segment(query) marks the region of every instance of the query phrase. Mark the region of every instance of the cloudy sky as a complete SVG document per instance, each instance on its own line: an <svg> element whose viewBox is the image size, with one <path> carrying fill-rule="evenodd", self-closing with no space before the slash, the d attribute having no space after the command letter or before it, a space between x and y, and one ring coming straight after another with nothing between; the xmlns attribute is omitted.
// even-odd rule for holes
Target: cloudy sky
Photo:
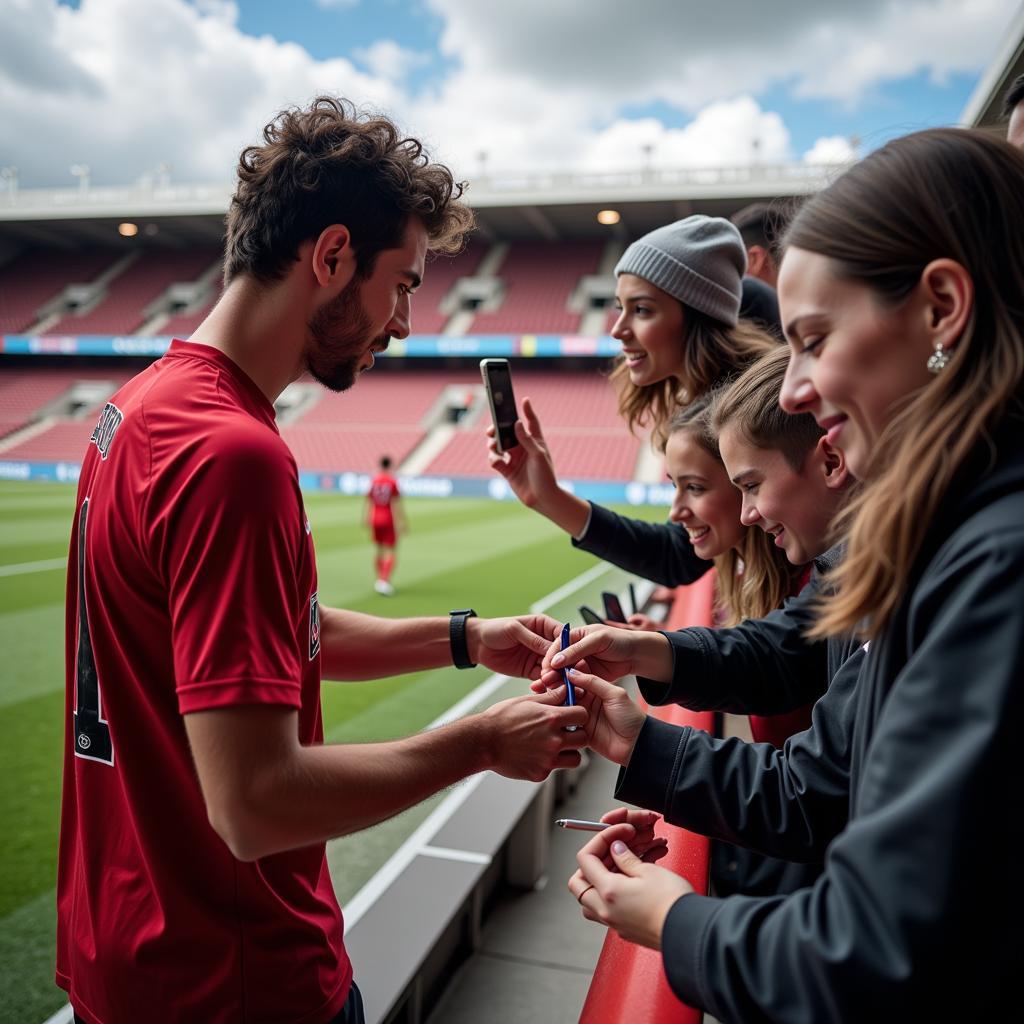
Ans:
<svg viewBox="0 0 1024 1024"><path fill-rule="evenodd" d="M88 164L93 183L130 183L167 164L173 180L222 182L231 179L237 154L276 110L330 91L392 114L460 175L538 169L616 170L639 166L721 165L844 157L854 136L863 151L914 128L956 122L981 72L993 58L1020 0L605 0L104 0L0 0L0 166L16 166L22 187L72 185L71 164Z"/></svg>

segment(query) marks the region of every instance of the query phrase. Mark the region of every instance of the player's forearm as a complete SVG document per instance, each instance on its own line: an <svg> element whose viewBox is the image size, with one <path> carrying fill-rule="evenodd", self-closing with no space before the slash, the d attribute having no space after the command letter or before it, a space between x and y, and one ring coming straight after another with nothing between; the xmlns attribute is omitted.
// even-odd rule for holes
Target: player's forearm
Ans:
<svg viewBox="0 0 1024 1024"><path fill-rule="evenodd" d="M244 792L236 795L229 821L220 823L218 830L238 859L251 860L321 842L368 827L394 815L467 776L492 766L485 722L478 715L396 742L299 747L288 760L254 773Z"/></svg>
<svg viewBox="0 0 1024 1024"><path fill-rule="evenodd" d="M338 609L321 607L321 665L323 678L334 680L365 680L439 667L452 664L448 619L440 617L389 619Z"/></svg>

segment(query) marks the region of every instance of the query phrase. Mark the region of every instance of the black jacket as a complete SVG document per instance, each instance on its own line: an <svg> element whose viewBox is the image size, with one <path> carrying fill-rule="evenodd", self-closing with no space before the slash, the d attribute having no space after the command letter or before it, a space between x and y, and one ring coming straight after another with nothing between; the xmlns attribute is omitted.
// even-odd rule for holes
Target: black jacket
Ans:
<svg viewBox="0 0 1024 1024"><path fill-rule="evenodd" d="M814 620L814 606L827 582L823 574L834 568L843 555L839 544L815 560L811 579L801 592L761 619L744 621L732 628L693 627L664 633L673 649L673 677L669 684L638 678L643 697L650 705L678 704L697 710L713 710L741 714L771 715L786 713L820 698L841 666L859 645L850 637L837 637L822 641L808 641L803 634Z"/></svg>
<svg viewBox="0 0 1024 1024"><path fill-rule="evenodd" d="M662 934L663 958L669 981L677 995L726 1022L896 1021L997 1019L997 1006L1013 1005L1020 968L1024 897L1016 875L1022 847L1020 747L1024 712L1024 431L1004 431L995 468L961 475L931 526L902 601L887 629L837 677L815 709L812 729L789 740L784 751L714 740L699 732L648 721L618 785L618 797L661 811L672 822L792 858L827 848L824 873L813 887L783 898L683 896L671 909Z"/></svg>
<svg viewBox="0 0 1024 1024"><path fill-rule="evenodd" d="M713 563L696 556L684 528L674 523L653 523L625 517L591 502L591 517L585 534L580 540L572 539L573 545L640 577L671 587L692 583L713 567Z"/></svg>

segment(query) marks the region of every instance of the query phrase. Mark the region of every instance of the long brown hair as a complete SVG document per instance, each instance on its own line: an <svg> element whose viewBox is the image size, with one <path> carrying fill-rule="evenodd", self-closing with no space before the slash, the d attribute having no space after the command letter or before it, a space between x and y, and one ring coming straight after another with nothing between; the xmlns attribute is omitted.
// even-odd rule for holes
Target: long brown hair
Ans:
<svg viewBox="0 0 1024 1024"><path fill-rule="evenodd" d="M934 128L895 140L876 151L802 206L789 228L783 247L796 247L831 258L836 275L869 285L882 303L896 307L912 292L929 262L946 257L962 265L973 279L974 297L971 317L951 352L950 364L925 386L907 397L877 438L863 489L842 518L848 529L848 554L833 576L839 592L824 605L812 635L852 632L874 637L886 626L904 595L926 529L968 457L1010 411L1020 413L1024 372L1024 153L979 131Z"/></svg>
<svg viewBox="0 0 1024 1024"><path fill-rule="evenodd" d="M756 528L746 528L739 550L731 548L712 559L716 569L717 603L723 625L733 625L747 618L760 618L779 606L793 593L800 570L793 567L764 531ZM688 405L678 409L669 422L666 432L668 437L683 430L720 464L722 463L716 432L712 425L716 403L720 395L720 389L709 392Z"/></svg>
<svg viewBox="0 0 1024 1024"><path fill-rule="evenodd" d="M749 321L741 320L733 327L689 307L684 305L679 372L665 380L640 387L631 382L624 356L618 356L610 377L618 389L618 409L631 431L651 425L654 442L662 447L667 434L668 423L677 407L689 404L767 352L780 348L778 340Z"/></svg>

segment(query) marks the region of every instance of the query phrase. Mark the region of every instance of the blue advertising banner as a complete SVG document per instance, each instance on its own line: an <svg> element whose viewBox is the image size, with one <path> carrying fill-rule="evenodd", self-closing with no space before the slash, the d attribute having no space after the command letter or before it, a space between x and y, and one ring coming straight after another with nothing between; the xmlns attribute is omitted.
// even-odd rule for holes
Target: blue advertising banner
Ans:
<svg viewBox="0 0 1024 1024"><path fill-rule="evenodd" d="M485 477L399 476L399 484L402 495L413 497L440 498L489 498L493 500L516 500L505 481L497 476ZM651 505L670 506L674 488L665 484L584 480L559 482L564 487L585 500L606 504ZM29 462L0 460L0 479L73 483L78 481L80 464L67 462ZM352 472L320 472L304 470L299 473L300 488L308 492L335 492L346 495L359 495L368 492L371 474Z"/></svg>
<svg viewBox="0 0 1024 1024"><path fill-rule="evenodd" d="M469 335L465 336L415 335L405 340L393 340L382 358L441 358L458 356L475 357L540 358L578 357L583 358L608 358L619 353L621 344L608 336L594 337L564 335ZM139 356L160 357L169 347L171 337L150 337L96 335L68 336L2 335L0 339L0 352L11 355L108 356Z"/></svg>

